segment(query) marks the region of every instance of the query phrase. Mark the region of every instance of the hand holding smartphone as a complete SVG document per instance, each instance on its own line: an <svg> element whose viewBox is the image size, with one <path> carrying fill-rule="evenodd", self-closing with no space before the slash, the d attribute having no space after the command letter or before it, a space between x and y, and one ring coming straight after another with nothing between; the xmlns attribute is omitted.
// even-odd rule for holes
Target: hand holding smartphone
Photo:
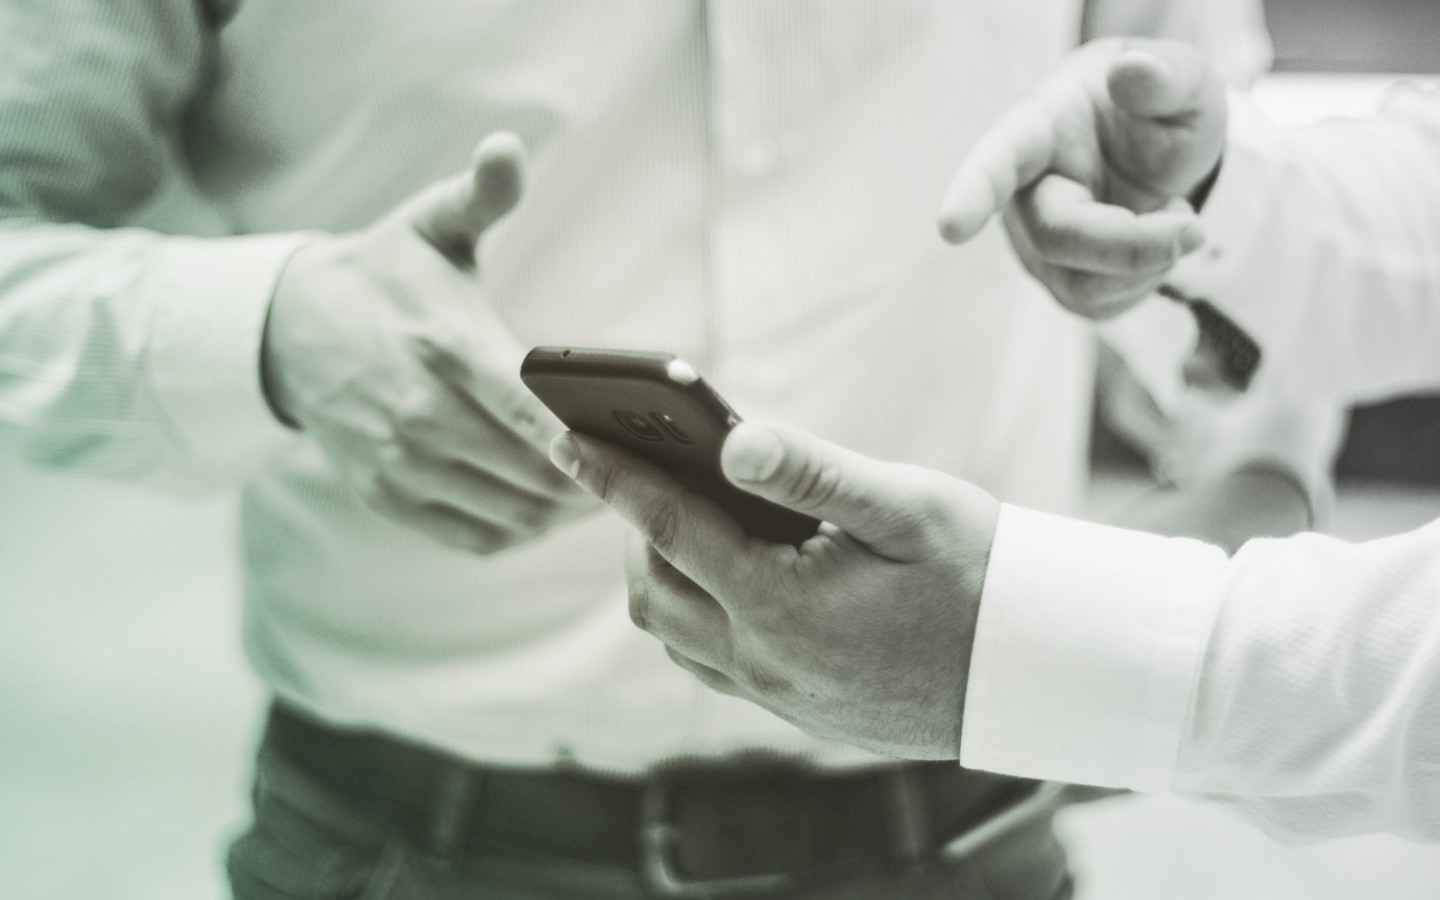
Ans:
<svg viewBox="0 0 1440 900"><path fill-rule="evenodd" d="M689 488L719 504L753 537L798 545L814 534L820 524L814 518L789 510L737 488L724 477L719 456L726 435L741 418L686 362L669 353L539 346L528 353L521 367L521 379L570 429L610 442L666 470Z"/></svg>

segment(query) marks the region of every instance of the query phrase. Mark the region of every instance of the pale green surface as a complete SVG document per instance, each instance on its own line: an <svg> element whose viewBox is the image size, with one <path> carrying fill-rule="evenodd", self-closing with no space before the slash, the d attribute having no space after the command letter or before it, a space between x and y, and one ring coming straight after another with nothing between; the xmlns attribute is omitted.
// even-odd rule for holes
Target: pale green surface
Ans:
<svg viewBox="0 0 1440 900"><path fill-rule="evenodd" d="M9 898L136 898L140 900L203 900L224 895L218 862L226 835L243 821L249 748L261 694L239 659L232 499L182 502L24 468L0 452L0 814L0 895Z"/></svg>

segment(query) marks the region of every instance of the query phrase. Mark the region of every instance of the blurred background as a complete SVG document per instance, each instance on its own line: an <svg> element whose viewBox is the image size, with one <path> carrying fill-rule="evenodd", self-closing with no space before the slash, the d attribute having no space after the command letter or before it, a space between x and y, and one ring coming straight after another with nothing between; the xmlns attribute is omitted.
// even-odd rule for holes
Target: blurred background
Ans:
<svg viewBox="0 0 1440 900"><path fill-rule="evenodd" d="M181 501L32 469L0 447L0 890L14 898L126 898L194 900L225 897L221 861L225 840L243 824L250 754L264 699L240 656L234 497ZM1217 810L1171 798L1120 798L1067 812L1061 824L1082 878L1081 900L1289 900L1432 900L1440 894L1440 849L1378 836L1300 849L1283 848ZM1297 124L1328 116L1364 113L1398 77L1433 83L1440 72L1440 2L1429 0L1266 0L1278 57L1275 72L1256 88L1257 102L1277 120ZM1406 530L1440 515L1440 398L1410 398L1357 412L1340 462L1341 499L1335 532L1355 539ZM1096 488L1097 509L1143 487L1137 473L1109 473Z"/></svg>

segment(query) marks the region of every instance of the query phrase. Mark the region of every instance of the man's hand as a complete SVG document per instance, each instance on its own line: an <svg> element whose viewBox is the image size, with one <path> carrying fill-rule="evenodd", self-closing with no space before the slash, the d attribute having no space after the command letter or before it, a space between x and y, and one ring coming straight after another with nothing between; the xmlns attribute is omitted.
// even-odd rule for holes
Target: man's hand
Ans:
<svg viewBox="0 0 1440 900"><path fill-rule="evenodd" d="M367 229L320 240L300 250L285 269L275 289L266 330L262 367L269 397L279 414L308 433L371 507L446 544L480 554L515 544L593 506L594 502L550 466L544 450L561 427L517 379L524 351L486 300L476 268L476 243L488 228L517 205L523 186L522 148L513 136L497 133L479 144L471 171L431 186Z"/></svg>
<svg viewBox="0 0 1440 900"><path fill-rule="evenodd" d="M1126 310L1158 287L1174 263L1203 244L1204 236L1189 200L1216 172L1226 136L1226 102L1223 84L1194 49L1176 42L1107 39L1078 49L1036 91L1011 110L976 144L951 182L942 205L939 227L947 240L959 244L973 237L995 213L1001 213L1012 243L1027 269L1068 309L1091 318L1107 318Z"/></svg>
<svg viewBox="0 0 1440 900"><path fill-rule="evenodd" d="M630 605L633 621L668 644L673 659L716 690L747 698L816 735L848 741L878 752L914 758L958 758L962 708L981 587L998 516L998 502L977 488L931 470L870 460L786 426L745 422L730 434L721 457L725 473L737 486L825 521L819 533L798 548L750 538L720 507L686 490L660 470L602 442L572 434L557 439L551 450L556 463L635 525L648 546L638 545L630 561Z"/></svg>

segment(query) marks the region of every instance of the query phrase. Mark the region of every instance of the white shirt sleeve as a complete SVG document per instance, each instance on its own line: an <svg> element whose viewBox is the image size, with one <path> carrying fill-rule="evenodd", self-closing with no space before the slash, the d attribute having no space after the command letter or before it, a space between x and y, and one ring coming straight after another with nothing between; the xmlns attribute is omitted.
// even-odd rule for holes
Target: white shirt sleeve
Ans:
<svg viewBox="0 0 1440 900"><path fill-rule="evenodd" d="M1204 796L1239 812L1282 840L1305 840L1382 830L1440 840L1440 522L1398 537L1354 545L1317 535L1251 542L1232 559L1206 545L1092 525L1007 507L1002 512L983 596L966 701L961 761L966 766L1022 776Z"/></svg>
<svg viewBox="0 0 1440 900"><path fill-rule="evenodd" d="M1226 566L1220 609L1202 662L1171 788L1205 796L1245 815L1282 840L1298 841L1378 831L1431 840L1440 839L1440 521L1401 536L1354 545L1319 535L1250 543Z"/></svg>
<svg viewBox="0 0 1440 900"><path fill-rule="evenodd" d="M67 0L9 8L0 17L0 174L0 439L14 442L33 461L122 479L186 485L241 474L293 438L269 412L259 381L259 347L272 286L284 262L304 238L292 235L216 239L174 238L118 226L143 206L164 180L186 109L206 77L204 5L174 0Z"/></svg>

